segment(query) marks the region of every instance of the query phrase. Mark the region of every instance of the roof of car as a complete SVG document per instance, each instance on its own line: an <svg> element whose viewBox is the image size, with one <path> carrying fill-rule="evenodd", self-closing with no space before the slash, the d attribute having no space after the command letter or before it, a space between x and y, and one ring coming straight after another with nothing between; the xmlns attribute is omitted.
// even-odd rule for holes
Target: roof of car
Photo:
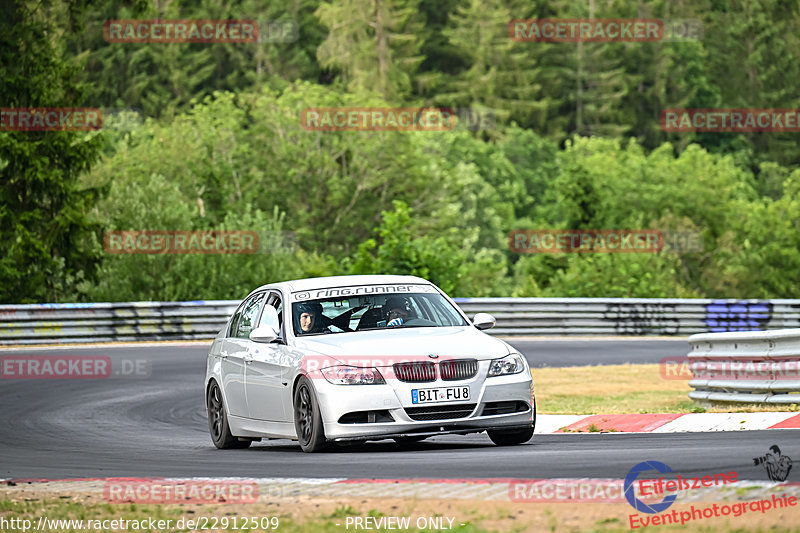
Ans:
<svg viewBox="0 0 800 533"><path fill-rule="evenodd" d="M292 280L265 285L256 290L268 288L278 288L290 292L338 287L383 284L407 284L411 283L418 284L420 283L430 285L430 282L422 278L416 276L400 275L353 275L351 276L337 276L310 278L297 280Z"/></svg>

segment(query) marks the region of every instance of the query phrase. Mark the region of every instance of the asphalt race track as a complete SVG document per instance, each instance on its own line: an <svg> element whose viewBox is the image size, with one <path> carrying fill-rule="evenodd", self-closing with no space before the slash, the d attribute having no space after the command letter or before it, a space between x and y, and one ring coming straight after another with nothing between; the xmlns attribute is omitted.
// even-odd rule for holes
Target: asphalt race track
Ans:
<svg viewBox="0 0 800 533"><path fill-rule="evenodd" d="M685 357L689 351L689 345L686 339L665 339L618 338L611 340L592 338L585 339L563 338L549 340L509 340L508 342L525 355L531 367L557 367L595 365L607 365L627 363L638 364L658 364L663 357Z"/></svg>
<svg viewBox="0 0 800 533"><path fill-rule="evenodd" d="M763 479L763 470L753 465L752 458L763 455L771 445L788 446L800 438L800 430L686 434L592 434L536 435L526 446L496 448L485 435L435 437L419 444L400 446L391 441L362 444L322 454L303 454L295 442L283 440L263 441L246 450L216 450L208 435L203 392L206 346L162 345L158 346L40 349L0 351L0 355L106 355L112 359L112 368L120 369L124 359L145 361L150 376L113 375L108 379L78 380L0 380L0 478L157 477L216 477L479 478L623 477L634 464L648 459L667 463L677 474L694 476L737 470L741 479ZM549 361L561 365L583 356L583 364L621 360L642 360L685 354L680 341L601 340L583 341L540 340L515 342L538 367ZM652 344L657 356L647 355L645 349ZM575 348L588 341L584 354Z"/></svg>

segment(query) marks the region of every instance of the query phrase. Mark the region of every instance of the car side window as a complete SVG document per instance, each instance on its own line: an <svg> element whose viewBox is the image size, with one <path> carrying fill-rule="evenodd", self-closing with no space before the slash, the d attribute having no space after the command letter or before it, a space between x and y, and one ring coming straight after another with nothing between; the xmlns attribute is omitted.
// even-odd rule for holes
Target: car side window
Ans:
<svg viewBox="0 0 800 533"><path fill-rule="evenodd" d="M251 331L253 330L255 321L258 315L264 300L264 294L260 293L253 296L248 300L242 308L241 316L235 327L235 331L234 336L241 338L248 338Z"/></svg>
<svg viewBox="0 0 800 533"><path fill-rule="evenodd" d="M241 316L241 313L243 306L240 306L237 310L233 317L231 321L230 329L227 336L230 337L234 337L238 322Z"/></svg>
<svg viewBox="0 0 800 533"><path fill-rule="evenodd" d="M282 325L283 321L283 307L280 299L279 297L275 303L278 316L278 321L279 323L278 328L279 332Z"/></svg>
<svg viewBox="0 0 800 533"><path fill-rule="evenodd" d="M279 295L275 293L271 293L268 298L267 305L269 305L276 309L278 318L277 323L270 323L270 314L266 313L262 313L259 327L268 325L273 327L276 330L280 332L282 323L282 303Z"/></svg>

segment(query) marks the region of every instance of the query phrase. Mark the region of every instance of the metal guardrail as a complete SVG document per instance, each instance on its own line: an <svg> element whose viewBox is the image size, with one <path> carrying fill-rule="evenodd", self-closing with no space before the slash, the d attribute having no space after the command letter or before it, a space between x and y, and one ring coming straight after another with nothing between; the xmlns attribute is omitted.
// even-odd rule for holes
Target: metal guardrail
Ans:
<svg viewBox="0 0 800 533"><path fill-rule="evenodd" d="M103 303L0 305L0 344L48 344L126 341L211 339L218 333L227 319L234 311L240 301L222 300L216 301Z"/></svg>
<svg viewBox="0 0 800 533"><path fill-rule="evenodd" d="M470 316L478 312L488 312L497 318L497 326L488 331L495 335L644 335L685 336L692 334L719 331L744 331L800 327L800 300L745 300L584 298L455 298L456 302ZM0 305L0 344L24 344L184 339L209 339L218 332L239 302L234 300L215 301Z"/></svg>
<svg viewBox="0 0 800 533"><path fill-rule="evenodd" d="M800 300L770 300L653 299L619 298L455 298L460 307L470 315L476 312L488 312L497 318L497 326L489 331L496 335L638 335L683 336L698 333L720 331L745 331L800 326Z"/></svg>
<svg viewBox="0 0 800 533"><path fill-rule="evenodd" d="M700 401L717 402L784 404L800 404L800 328L764 332L713 333L693 335L688 338L691 348L688 358L693 377L688 384L696 390L689 392L689 398Z"/></svg>

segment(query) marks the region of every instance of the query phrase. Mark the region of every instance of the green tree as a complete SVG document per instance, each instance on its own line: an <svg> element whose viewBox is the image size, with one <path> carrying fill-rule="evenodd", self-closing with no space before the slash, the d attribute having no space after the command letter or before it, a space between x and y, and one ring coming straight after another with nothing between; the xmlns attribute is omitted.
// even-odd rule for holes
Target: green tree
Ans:
<svg viewBox="0 0 800 533"><path fill-rule="evenodd" d="M443 31L452 46L461 50L467 61L467 66L460 72L450 77L436 98L438 105L490 108L502 122L512 117L520 123L531 123L533 115L542 114L547 102L540 83L537 79L536 58L525 50L532 44L515 42L509 37L508 26L512 16L504 0L472 0L458 8L450 19L450 26Z"/></svg>
<svg viewBox="0 0 800 533"><path fill-rule="evenodd" d="M719 238L720 244L714 252L713 264L700 272L708 293L716 297L761 298L779 298L796 297L800 292L800 284L795 274L800 267L800 170L794 170L786 179L783 185L784 196L776 200L760 198L751 201L741 200L730 207L731 212L729 229Z"/></svg>
<svg viewBox="0 0 800 533"><path fill-rule="evenodd" d="M215 91L239 91L263 87L281 87L297 79L318 79L320 72L316 59L316 49L324 36L323 30L313 14L318 4L318 0L293 0L289 2L270 0L203 0L199 2L178 1L149 3L144 0L104 0L87 17L86 31L69 37L67 44L71 54L86 58L86 67L81 79L90 85L90 98L99 106L115 108L125 107L140 110L145 116L170 118L187 109L193 100L201 100ZM102 29L106 20L155 19L253 20L258 24L259 34L257 43L107 43Z"/></svg>
<svg viewBox="0 0 800 533"><path fill-rule="evenodd" d="M212 225L199 214L199 206L187 202L177 186L159 175L152 175L146 182L113 190L108 200L100 206L100 216L106 223L106 231L141 229L141 220L147 220L147 229L186 231L190 230L255 231L258 236L258 251L254 254L106 254L100 270L97 283L82 287L87 299L94 301L135 301L140 300L173 301L204 299L239 299L259 285L274 281L306 276L305 264L297 260L298 250L283 228L284 217L276 210L270 215L249 208L229 213L220 221ZM159 198L159 208L153 207L152 198Z"/></svg>
<svg viewBox="0 0 800 533"><path fill-rule="evenodd" d="M686 298L699 297L699 293L683 286L680 276L680 259L674 254L659 253L635 254L621 254L603 253L601 254L570 254L567 268L557 272L541 296L574 297L609 297Z"/></svg>
<svg viewBox="0 0 800 533"><path fill-rule="evenodd" d="M98 154L101 141L95 133L64 131L22 132L1 130L0 135L0 223L0 301L11 303L55 301L72 296L76 285L82 278L91 279L98 257L88 238L92 227L86 216L99 194L99 190L82 188L78 181L80 173L88 169ZM64 33L81 31L81 19L88 2L79 1L66 5L59 2L17 0L4 2L0 8L0 94L5 108L56 107L79 107L85 105L82 86L75 81L79 68L76 60L61 53Z"/></svg>
<svg viewBox="0 0 800 533"><path fill-rule="evenodd" d="M368 239L361 244L355 254L343 263L346 274L403 274L419 276L434 282L446 292L454 296L498 296L509 293L510 287L504 281L508 268L505 258L499 250L487 248L477 248L457 230L435 236L422 235L410 209L403 201L394 201L394 211L383 211L377 239Z"/></svg>
<svg viewBox="0 0 800 533"><path fill-rule="evenodd" d="M417 10L418 0L343 0L335 3L323 2L316 13L323 25L328 28L328 35L318 49L318 60L323 67L338 69L343 80L352 91L375 91L389 101L400 101L411 92L412 76L424 58L419 53L420 43L418 37L423 28Z"/></svg>
<svg viewBox="0 0 800 533"><path fill-rule="evenodd" d="M622 62L626 52L625 43L579 42L573 43L557 43L544 66L548 73L545 89L558 103L558 107L553 107L550 114L557 125L562 124L563 132L589 136L619 137L630 130L630 113L620 103L634 84L634 79L624 68ZM633 6L614 0L583 0L579 2L568 2L558 11L562 18L610 18L623 16Z"/></svg>
<svg viewBox="0 0 800 533"><path fill-rule="evenodd" d="M721 106L732 108L797 108L800 104L800 93L796 81L800 75L800 66L797 59L800 55L800 7L795 1L774 0L721 0L707 16L707 32L703 42L710 50L709 59L721 93ZM800 161L800 154L797 150L796 133L770 133L722 134L706 134L697 141L714 150L728 152L741 149L742 140L752 147L753 160L751 164L754 171L760 161L771 160L781 164L797 165Z"/></svg>

